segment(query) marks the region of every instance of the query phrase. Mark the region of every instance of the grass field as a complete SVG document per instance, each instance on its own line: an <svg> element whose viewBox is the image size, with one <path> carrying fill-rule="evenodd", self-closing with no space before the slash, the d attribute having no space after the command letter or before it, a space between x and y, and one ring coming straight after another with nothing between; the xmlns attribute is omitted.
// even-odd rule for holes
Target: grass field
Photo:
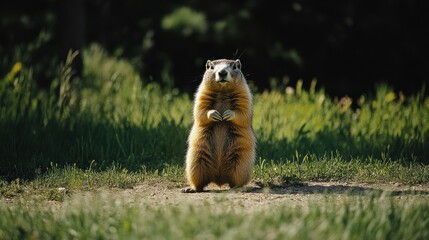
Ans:
<svg viewBox="0 0 429 240"><path fill-rule="evenodd" d="M173 206L169 205L161 207L145 204L139 199L112 198L107 195L102 195L96 198L86 197L67 202L65 207L55 211L46 210L44 206L32 204L31 206L17 204L12 208L0 204L0 238L5 239L148 239L188 239L192 238L205 239L427 239L429 235L429 204L418 199L413 199L396 203L388 197L384 196L350 199L339 203L330 201L326 199L321 202L309 201L306 209L298 208L292 208L286 204L263 210L248 213L239 209L234 209L227 211L219 211L219 208L231 209L231 204L226 201L218 200L216 205L205 204L198 206L189 205L183 206Z"/></svg>
<svg viewBox="0 0 429 240"><path fill-rule="evenodd" d="M192 122L192 97L175 89L162 89L157 85L141 79L128 61L107 55L101 48L94 45L83 52L84 71L81 79L72 81L70 64L73 58L72 54L59 71L49 90L40 90L35 84L30 67L15 63L8 74L0 78L0 239L93 238L186 238L190 237L244 239L251 237L259 239L290 238L355 239L359 238L392 239L427 239L429 235L429 205L426 198L422 201L419 193L408 201L398 201L387 195L358 197L334 203L327 200L319 202L308 202L308 209L291 208L284 204L268 210L245 213L237 211L217 212L213 205L208 204L202 213L191 204L164 208L135 204L125 204L118 208L114 197L90 201L87 206L79 204L76 196L85 191L96 191L101 188L128 189L149 181L167 182L174 187L184 187L183 166L187 138ZM429 181L429 99L423 91L407 96L385 85L377 85L375 90L357 99L329 97L313 80L306 89L302 80L297 85L270 91L254 91L254 129L258 140L257 157L252 181L262 186L274 188L307 181L328 181L374 183L395 183L408 186L427 185ZM71 206L54 211L42 207L48 200ZM219 205L228 204L227 200L219 200ZM29 207L29 200L36 202ZM67 194L57 189L66 189Z"/></svg>

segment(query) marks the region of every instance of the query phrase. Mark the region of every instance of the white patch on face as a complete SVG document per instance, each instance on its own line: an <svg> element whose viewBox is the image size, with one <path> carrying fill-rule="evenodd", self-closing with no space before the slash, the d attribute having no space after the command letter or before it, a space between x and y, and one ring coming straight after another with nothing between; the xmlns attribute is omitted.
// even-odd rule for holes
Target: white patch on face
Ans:
<svg viewBox="0 0 429 240"><path fill-rule="evenodd" d="M224 83L231 81L231 73L232 69L230 65L225 63L222 63L215 65L214 72L215 70L215 79L217 82Z"/></svg>

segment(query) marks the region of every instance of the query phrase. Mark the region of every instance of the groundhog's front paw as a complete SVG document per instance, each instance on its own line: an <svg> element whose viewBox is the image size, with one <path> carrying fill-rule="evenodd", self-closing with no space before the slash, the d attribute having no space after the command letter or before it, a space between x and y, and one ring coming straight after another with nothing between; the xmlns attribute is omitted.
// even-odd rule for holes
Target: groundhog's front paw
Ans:
<svg viewBox="0 0 429 240"><path fill-rule="evenodd" d="M226 120L231 120L235 115L234 111L230 110L227 110L223 113L222 118L222 119L228 121Z"/></svg>
<svg viewBox="0 0 429 240"><path fill-rule="evenodd" d="M212 120L213 121L221 121L222 119L222 117L220 113L216 110L209 110L207 114L208 118Z"/></svg>

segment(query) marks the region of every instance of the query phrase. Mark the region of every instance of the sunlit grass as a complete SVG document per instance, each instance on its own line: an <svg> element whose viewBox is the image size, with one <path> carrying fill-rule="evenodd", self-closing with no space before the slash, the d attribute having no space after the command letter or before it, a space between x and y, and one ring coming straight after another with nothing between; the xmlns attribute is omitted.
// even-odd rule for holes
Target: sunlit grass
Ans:
<svg viewBox="0 0 429 240"><path fill-rule="evenodd" d="M258 181L268 185L288 186L286 184L304 181L330 181L380 183L392 183L392 182L412 185L429 182L429 166L417 163L402 164L395 161L364 160L356 159L346 160L337 155L329 155L319 158L315 155L306 155L294 160L280 163L263 159L259 159L256 164L254 170L255 181Z"/></svg>
<svg viewBox="0 0 429 240"><path fill-rule="evenodd" d="M254 125L259 143L258 151L261 157L270 159L291 158L297 151L304 154L308 153L322 156L327 153L338 152L347 159L358 157L365 158L369 157L384 160L394 160L415 161L427 163L429 133L429 125L425 119L429 119L429 101L421 93L407 98L401 94L394 93L388 86L381 85L377 89L375 97L362 96L360 99L354 100L356 107L352 108L353 100L347 97L340 99L331 99L322 91L311 91L300 90L289 94L275 91L256 94L254 109L255 114Z"/></svg>

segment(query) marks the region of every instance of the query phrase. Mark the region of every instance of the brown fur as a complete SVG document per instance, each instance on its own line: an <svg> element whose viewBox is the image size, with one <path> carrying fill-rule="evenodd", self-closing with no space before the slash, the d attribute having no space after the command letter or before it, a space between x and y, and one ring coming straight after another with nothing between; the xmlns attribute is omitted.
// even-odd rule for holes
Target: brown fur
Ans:
<svg viewBox="0 0 429 240"><path fill-rule="evenodd" d="M242 64L238 61L221 59L222 60L208 61L203 79L195 95L195 102L193 111L194 121L188 140L188 149L186 159L186 173L187 179L193 190L198 191L203 191L204 187L212 182L220 186L226 184L233 188L244 186L250 179L254 162L256 142L252 127L252 96L246 81L240 69ZM215 80L216 69L214 68L219 64L228 64L231 80L226 83L220 83ZM223 119L221 120L214 120L209 115L212 110L216 110ZM233 110L232 116L228 119L227 110Z"/></svg>

